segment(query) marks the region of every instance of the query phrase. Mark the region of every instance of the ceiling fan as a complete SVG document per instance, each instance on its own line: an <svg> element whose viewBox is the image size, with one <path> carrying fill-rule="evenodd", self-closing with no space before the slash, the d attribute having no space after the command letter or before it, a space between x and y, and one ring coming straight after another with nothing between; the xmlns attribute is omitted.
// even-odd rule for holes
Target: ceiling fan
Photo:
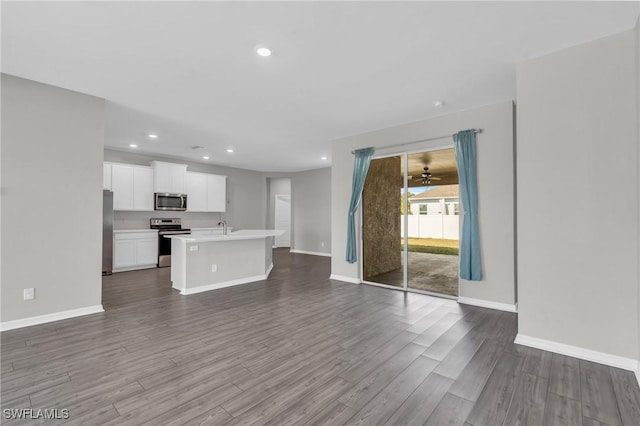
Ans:
<svg viewBox="0 0 640 426"><path fill-rule="evenodd" d="M411 180L416 179L420 179L421 183L424 185L430 185L432 180L433 181L437 181L442 179L441 178L432 176L432 174L429 170L429 167L425 166L422 173L418 176L410 176Z"/></svg>

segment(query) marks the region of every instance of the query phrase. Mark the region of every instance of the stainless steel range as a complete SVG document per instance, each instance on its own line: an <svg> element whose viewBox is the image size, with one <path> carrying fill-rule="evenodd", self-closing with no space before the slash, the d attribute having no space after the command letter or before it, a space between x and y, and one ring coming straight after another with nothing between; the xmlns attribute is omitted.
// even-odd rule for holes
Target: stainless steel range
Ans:
<svg viewBox="0 0 640 426"><path fill-rule="evenodd" d="M166 219L162 218L150 218L150 229L158 229L158 267L166 267L171 266L171 239L166 237L171 235L190 234L191 230L182 227L180 218L170 218Z"/></svg>

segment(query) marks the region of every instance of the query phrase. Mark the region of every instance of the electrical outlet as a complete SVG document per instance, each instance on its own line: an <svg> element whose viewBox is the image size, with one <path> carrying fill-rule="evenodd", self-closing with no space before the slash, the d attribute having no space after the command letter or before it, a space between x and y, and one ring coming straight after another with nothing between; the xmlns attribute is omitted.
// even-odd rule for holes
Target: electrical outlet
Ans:
<svg viewBox="0 0 640 426"><path fill-rule="evenodd" d="M35 298L35 289L33 288L25 288L23 292L23 296L24 300L31 300Z"/></svg>
<svg viewBox="0 0 640 426"><path fill-rule="evenodd" d="M190 246L190 251L197 251L199 250L199 246L195 245L191 245L193 246Z"/></svg>
<svg viewBox="0 0 640 426"><path fill-rule="evenodd" d="M212 272L217 272L217 264L212 264L211 269Z"/></svg>
<svg viewBox="0 0 640 426"><path fill-rule="evenodd" d="M325 243L323 242L321 242L320 245L323 249L325 247Z"/></svg>

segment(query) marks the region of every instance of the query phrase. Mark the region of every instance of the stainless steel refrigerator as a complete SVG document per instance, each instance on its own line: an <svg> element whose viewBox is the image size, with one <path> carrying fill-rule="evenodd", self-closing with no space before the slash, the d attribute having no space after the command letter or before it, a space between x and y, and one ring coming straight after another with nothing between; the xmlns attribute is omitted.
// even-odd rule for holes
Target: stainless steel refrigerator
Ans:
<svg viewBox="0 0 640 426"><path fill-rule="evenodd" d="M107 190L103 190L103 242L102 265L102 275L111 275L113 266L113 192Z"/></svg>

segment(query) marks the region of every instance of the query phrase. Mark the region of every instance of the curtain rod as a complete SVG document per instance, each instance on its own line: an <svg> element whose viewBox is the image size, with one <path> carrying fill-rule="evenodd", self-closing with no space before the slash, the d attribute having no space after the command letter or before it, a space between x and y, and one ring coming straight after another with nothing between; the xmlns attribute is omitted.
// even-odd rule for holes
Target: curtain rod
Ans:
<svg viewBox="0 0 640 426"><path fill-rule="evenodd" d="M451 134L453 135L447 135L419 140L404 143L396 145L385 146L381 147L375 147L376 151L378 149L383 149L392 148L415 144L417 143L431 141L455 136L455 134ZM482 129L468 129L474 131L474 133L482 133ZM350 153L355 154L355 150Z"/></svg>

